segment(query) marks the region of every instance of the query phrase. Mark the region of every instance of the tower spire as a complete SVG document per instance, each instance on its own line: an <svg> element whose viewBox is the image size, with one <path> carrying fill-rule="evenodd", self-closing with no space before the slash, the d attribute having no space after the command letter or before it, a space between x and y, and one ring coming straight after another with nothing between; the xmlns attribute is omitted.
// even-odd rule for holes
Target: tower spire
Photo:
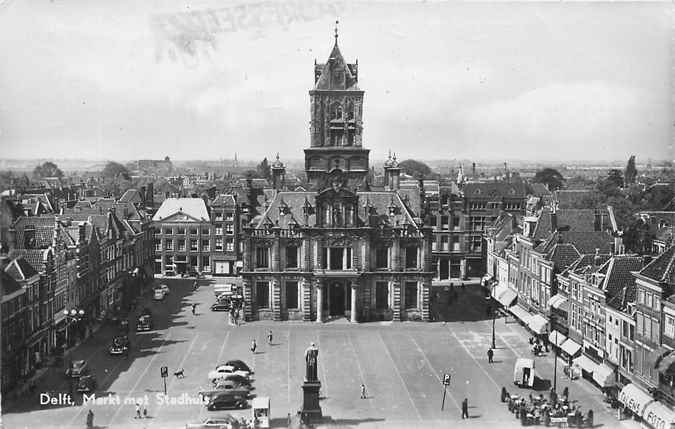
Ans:
<svg viewBox="0 0 675 429"><path fill-rule="evenodd" d="M335 43L337 46L338 38L338 28L339 20L336 20L335 23L335 36L334 34L335 39Z"/></svg>

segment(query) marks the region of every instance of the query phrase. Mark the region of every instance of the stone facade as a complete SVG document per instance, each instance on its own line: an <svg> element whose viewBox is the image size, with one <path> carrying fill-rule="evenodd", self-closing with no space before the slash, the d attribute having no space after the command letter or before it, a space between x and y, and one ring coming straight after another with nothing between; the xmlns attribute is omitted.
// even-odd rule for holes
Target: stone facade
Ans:
<svg viewBox="0 0 675 429"><path fill-rule="evenodd" d="M255 217L243 231L243 280L246 319L323 321L335 317L347 317L353 322L376 320L429 320L429 291L431 284L431 228L423 227L421 207L414 207L399 194L396 164L387 163L387 173L392 176L388 190L370 193L367 182L369 150L362 147L362 108L363 92L358 87L358 64L346 64L336 43L326 64L315 64L315 88L310 92L311 114L310 147L305 152L307 178L312 191L284 191L275 180L275 192L263 214ZM277 160L279 176L283 173L283 165Z"/></svg>

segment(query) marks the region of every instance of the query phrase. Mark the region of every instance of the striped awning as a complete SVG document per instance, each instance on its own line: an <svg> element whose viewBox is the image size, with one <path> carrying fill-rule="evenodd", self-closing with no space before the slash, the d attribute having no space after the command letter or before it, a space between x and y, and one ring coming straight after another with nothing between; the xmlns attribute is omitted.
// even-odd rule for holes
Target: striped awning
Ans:
<svg viewBox="0 0 675 429"><path fill-rule="evenodd" d="M528 325L532 316L532 315L521 307L518 306L514 306L509 308L509 310L513 315L524 323Z"/></svg>
<svg viewBox="0 0 675 429"><path fill-rule="evenodd" d="M567 340L567 337L563 334L556 330L553 330L549 335L549 342L559 347Z"/></svg>

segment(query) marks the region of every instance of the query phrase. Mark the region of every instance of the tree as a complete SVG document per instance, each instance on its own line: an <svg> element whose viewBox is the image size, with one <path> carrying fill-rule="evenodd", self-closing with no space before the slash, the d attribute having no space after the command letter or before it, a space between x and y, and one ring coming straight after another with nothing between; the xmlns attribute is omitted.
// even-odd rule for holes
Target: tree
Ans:
<svg viewBox="0 0 675 429"><path fill-rule="evenodd" d="M625 183L627 185L635 183L637 175L637 170L635 164L635 155L631 155L629 159L624 173Z"/></svg>
<svg viewBox="0 0 675 429"><path fill-rule="evenodd" d="M544 168L544 169L537 171L532 181L535 183L542 183L547 186L550 191L558 190L562 187L565 181L561 173L556 170L552 168Z"/></svg>
<svg viewBox="0 0 675 429"><path fill-rule="evenodd" d="M617 169L611 169L608 173L606 180L610 183L619 188L622 188L624 185L624 178L622 173L621 170Z"/></svg>
<svg viewBox="0 0 675 429"><path fill-rule="evenodd" d="M432 171L430 167L426 164L422 162L413 159L409 159L403 161L399 163L399 167L403 173L418 178L427 178L432 175Z"/></svg>
<svg viewBox="0 0 675 429"><path fill-rule="evenodd" d="M256 168L256 172L257 171L259 176L268 180L271 180L271 167L266 157L261 162Z"/></svg>
<svg viewBox="0 0 675 429"><path fill-rule="evenodd" d="M49 161L35 167L33 174L34 178L55 177L59 178L63 177L63 173L58 167L55 163Z"/></svg>
<svg viewBox="0 0 675 429"><path fill-rule="evenodd" d="M105 166L101 174L106 178L120 178L126 180L130 180L129 170L123 165L117 162L109 161Z"/></svg>

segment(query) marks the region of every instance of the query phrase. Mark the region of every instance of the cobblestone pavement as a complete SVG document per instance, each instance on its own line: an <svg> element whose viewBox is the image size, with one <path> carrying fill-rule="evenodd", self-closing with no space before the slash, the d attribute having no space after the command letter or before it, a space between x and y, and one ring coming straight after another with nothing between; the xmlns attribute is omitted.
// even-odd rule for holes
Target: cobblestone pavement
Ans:
<svg viewBox="0 0 675 429"><path fill-rule="evenodd" d="M486 352L491 342L492 320L480 320L484 302L478 287L468 287L459 293L453 305L460 311L470 311L470 322L426 323L367 323L352 325L344 319L322 324L293 322L254 322L237 327L229 326L226 312L211 312L208 308L213 300L212 288L205 286L193 293L190 280L167 281L172 291L165 301L144 303L155 313L156 331L131 335L133 351L128 359L107 355L107 347L112 333L103 329L73 352L73 358L87 358L99 382L97 398L113 397L113 403L62 405L40 405L39 393L67 393L67 383L60 370L51 371L36 393L3 411L3 424L8 428L84 428L88 409L93 409L95 426L101 428L184 428L186 423L227 413L207 411L202 405L191 403L200 389L206 388L208 371L229 359L243 359L255 370L255 395L270 397L273 427L286 427L288 413L295 413L301 405L301 385L304 374L304 350L313 341L319 348L319 378L322 383L321 404L325 419L321 427L395 428L444 427L454 423L469 427L521 427L499 400L500 387L505 386L510 392L528 395L530 391L516 388L512 383L513 367L517 357L530 356L526 330L511 320L499 319L496 323L496 348L493 365L487 362ZM637 428L637 424L631 420L617 421L615 412L604 403L601 391L585 380L569 381L558 366L558 390L569 387L570 398L595 412L595 426ZM173 404L161 403L157 397L165 391L159 371L161 366L168 366L170 375L178 368L185 368L185 379L167 378L167 392ZM536 358L536 372L539 377L550 380L553 374L553 359L550 355ZM441 377L447 371L452 376L443 411ZM135 419L135 401L147 407L149 419ZM462 421L460 405L464 398L468 398L470 419ZM258 341L258 351L254 356L248 348L253 337ZM250 417L251 410L236 410L229 414ZM360 399L360 383L367 386L367 399ZM273 345L267 345L267 331L273 330ZM191 313L192 303L198 303L197 316Z"/></svg>

